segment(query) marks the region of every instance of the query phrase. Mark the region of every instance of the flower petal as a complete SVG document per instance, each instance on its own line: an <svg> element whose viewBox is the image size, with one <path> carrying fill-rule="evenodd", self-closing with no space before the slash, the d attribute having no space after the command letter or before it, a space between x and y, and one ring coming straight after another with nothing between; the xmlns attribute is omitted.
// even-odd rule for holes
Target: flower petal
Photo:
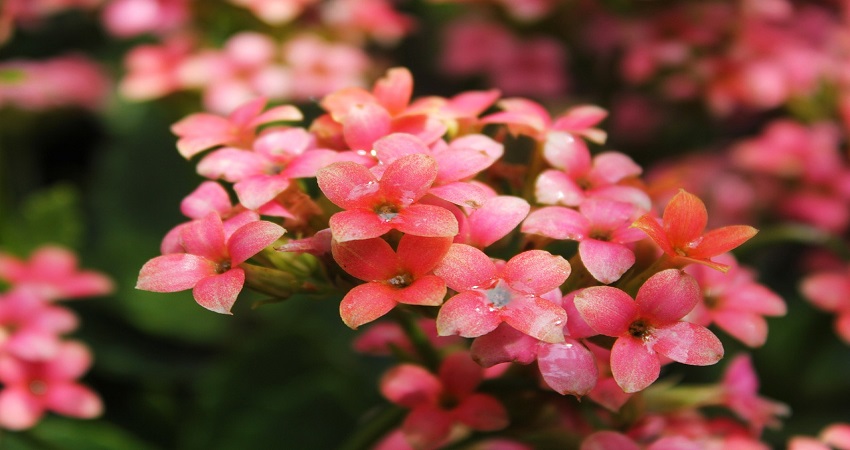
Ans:
<svg viewBox="0 0 850 450"><path fill-rule="evenodd" d="M20 388L9 387L0 391L0 427L10 430L22 430L30 428L35 425L44 413L44 404L37 398L24 389Z"/></svg>
<svg viewBox="0 0 850 450"><path fill-rule="evenodd" d="M477 337L491 332L502 322L497 311L493 310L485 295L476 291L467 291L456 295L448 300L440 309L437 318L437 328L439 336L458 335L465 337Z"/></svg>
<svg viewBox="0 0 850 450"><path fill-rule="evenodd" d="M519 225L528 214L530 207L527 201L518 197L508 196L497 196L486 200L482 206L471 213L468 218L469 231L471 244L480 248L487 247L507 235Z"/></svg>
<svg viewBox="0 0 850 450"><path fill-rule="evenodd" d="M452 239L449 237L425 237L408 234L405 234L399 241L397 252L399 261L402 266L415 276L423 275L433 270L436 266L444 257L452 246Z"/></svg>
<svg viewBox="0 0 850 450"><path fill-rule="evenodd" d="M452 244L448 252L434 270L435 274L445 280L448 287L458 292L467 291L476 287L488 287L497 276L496 266L486 254L477 248L464 244Z"/></svg>
<svg viewBox="0 0 850 450"><path fill-rule="evenodd" d="M45 404L48 409L60 414L76 418L83 418L85 419L97 417L103 413L103 404L99 396L92 390L84 386L74 383L62 383L49 386L45 400Z"/></svg>
<svg viewBox="0 0 850 450"><path fill-rule="evenodd" d="M200 279L216 274L216 263L200 256L180 253L174 253L153 258L143 265L135 288L153 292L175 292L189 289L195 286Z"/></svg>
<svg viewBox="0 0 850 450"><path fill-rule="evenodd" d="M342 242L374 238L378 237L393 229L391 223L383 220L375 213L371 211L362 209L353 209L355 210L342 211L335 214L330 218L329 225L335 240Z"/></svg>
<svg viewBox="0 0 850 450"><path fill-rule="evenodd" d="M653 331L653 350L675 361L686 364L702 366L715 364L722 358L724 351L721 343L717 337L705 327L686 322L679 322L670 326L657 329Z"/></svg>
<svg viewBox="0 0 850 450"><path fill-rule="evenodd" d="M472 394L462 400L458 406L453 412L456 419L474 430L481 431L494 431L502 429L508 426L509 420L507 411L503 405L495 398L489 395L481 394Z"/></svg>
<svg viewBox="0 0 850 450"><path fill-rule="evenodd" d="M514 298L501 312L501 317L503 321L512 327L528 335L545 342L554 343L564 342L564 329L567 319L566 312L558 305L537 296Z"/></svg>
<svg viewBox="0 0 850 450"><path fill-rule="evenodd" d="M688 256L695 258L707 258L727 252L739 246L757 234L758 230L750 226L742 225L728 226L709 231L703 235L698 245L692 250L688 251Z"/></svg>
<svg viewBox="0 0 850 450"><path fill-rule="evenodd" d="M596 384L598 374L595 359L590 351L578 342L572 339L567 339L564 343L556 344L540 344L538 354L538 367L546 383L557 392L563 395L569 394L580 397L588 393Z"/></svg>
<svg viewBox="0 0 850 450"><path fill-rule="evenodd" d="M260 208L265 204L273 200L277 195L286 190L290 183L289 179L276 175L268 175L262 174L245 178L238 182L233 186L240 203L249 209L256 210Z"/></svg>
<svg viewBox="0 0 850 450"><path fill-rule="evenodd" d="M660 363L656 354L646 346L642 340L629 336L625 336L616 340L612 348L610 364L612 374L618 385L627 393L631 393L641 391L653 383L660 375Z"/></svg>
<svg viewBox="0 0 850 450"><path fill-rule="evenodd" d="M525 293L541 295L559 287L570 276L571 268L568 262L563 257L541 250L531 250L519 254L510 259L505 265L502 270L503 277L512 288Z"/></svg>
<svg viewBox="0 0 850 450"><path fill-rule="evenodd" d="M452 212L444 208L438 206L423 204L414 204L400 211L398 215L388 223L394 228L402 232L427 237L453 237L458 234L459 229L457 220Z"/></svg>
<svg viewBox="0 0 850 450"><path fill-rule="evenodd" d="M354 105L347 112L343 125L343 134L346 142L352 150L371 150L373 146L374 142L390 133L391 127L391 118L389 113L382 106L372 103Z"/></svg>
<svg viewBox="0 0 850 450"><path fill-rule="evenodd" d="M516 362L520 364L529 364L536 359L538 340L518 331L507 324L500 324L495 330L477 338L473 341L470 350L474 360L483 367L489 367L506 362Z"/></svg>
<svg viewBox="0 0 850 450"><path fill-rule="evenodd" d="M436 177L437 171L436 161L430 156L422 154L413 154L399 158L386 168L380 181L380 188L387 200L398 206L407 206L413 203L425 195Z"/></svg>
<svg viewBox="0 0 850 450"><path fill-rule="evenodd" d="M729 311L716 311L713 315L713 321L718 327L745 344L750 347L759 347L765 344L768 334L768 326L766 321L762 316L745 311L737 310L731 310Z"/></svg>
<svg viewBox="0 0 850 450"><path fill-rule="evenodd" d="M533 234L537 234L559 240L569 240L580 241L589 237L591 225L587 218L578 212L572 209L558 206L551 206L539 209L530 213L522 226L522 232Z"/></svg>
<svg viewBox="0 0 850 450"><path fill-rule="evenodd" d="M439 448L449 437L453 423L452 416L435 405L427 404L423 404L411 411L407 416L402 425L402 429L410 445L416 449L432 449Z"/></svg>
<svg viewBox="0 0 850 450"><path fill-rule="evenodd" d="M441 381L433 374L421 366L410 364L401 364L391 369L381 378L380 385L381 394L391 402L409 408L413 408L424 403L436 403L442 390Z"/></svg>
<svg viewBox="0 0 850 450"><path fill-rule="evenodd" d="M398 302L412 305L433 306L437 306L441 305L447 292L446 285L442 278L432 275L428 275L417 279L409 286L400 290L397 297Z"/></svg>
<svg viewBox="0 0 850 450"><path fill-rule="evenodd" d="M385 281L397 275L399 270L399 262L396 254L387 242L379 238L350 241L342 243L335 240L332 244L332 251L334 259L344 270L355 277L364 281Z"/></svg>
<svg viewBox="0 0 850 450"><path fill-rule="evenodd" d="M344 209L363 208L371 207L374 199L380 188L376 178L365 166L354 162L345 161L332 164L318 171L316 176L319 187L325 195L331 202Z"/></svg>
<svg viewBox="0 0 850 450"><path fill-rule="evenodd" d="M231 314L230 311L243 287L245 279L245 272L240 268L235 268L218 275L207 277L199 281L195 286L193 290L193 296L198 304L211 311L223 314Z"/></svg>
<svg viewBox="0 0 850 450"><path fill-rule="evenodd" d="M468 352L462 351L458 351L453 353L445 358L442 363L439 370L439 377L443 385L444 392L449 394L457 398L461 398L469 395L473 393L481 382L483 378L483 369L476 362L472 360Z"/></svg>
<svg viewBox="0 0 850 450"><path fill-rule="evenodd" d="M284 228L274 223L266 221L253 221L237 229L231 236L227 243L229 252L231 257L231 265L235 266L245 261L273 243L282 236L285 232Z"/></svg>
<svg viewBox="0 0 850 450"><path fill-rule="evenodd" d="M362 325L373 321L385 315L396 306L396 289L384 284L371 282L354 287L346 294L340 305L340 314L343 321L349 328L356 329Z"/></svg>
<svg viewBox="0 0 850 450"><path fill-rule="evenodd" d="M702 293L698 283L692 276L681 270L675 269L668 269L657 273L650 277L639 289L635 299L635 303L643 316L650 320L654 325L658 326L678 321L692 310L702 299Z"/></svg>
<svg viewBox="0 0 850 450"><path fill-rule="evenodd" d="M687 248L688 244L697 239L702 235L707 223L707 212L704 203L696 196L681 189L668 203L663 213L663 219L665 234L674 248Z"/></svg>
<svg viewBox="0 0 850 450"><path fill-rule="evenodd" d="M227 259L227 253L224 228L221 218L214 212L210 212L204 218L190 222L181 228L180 237L180 241L186 253L204 257L213 261L221 261Z"/></svg>
<svg viewBox="0 0 850 450"><path fill-rule="evenodd" d="M603 286L601 287L590 287L582 290L575 296L574 301L575 306L586 323L597 332L604 335L616 337L627 333L629 326L638 317L638 309L635 303L629 295L617 288Z"/></svg>
<svg viewBox="0 0 850 450"><path fill-rule="evenodd" d="M579 243L579 254L583 263L591 275L597 280L605 284L609 284L619 279L635 262L635 256L631 249L621 244L591 239L585 239Z"/></svg>

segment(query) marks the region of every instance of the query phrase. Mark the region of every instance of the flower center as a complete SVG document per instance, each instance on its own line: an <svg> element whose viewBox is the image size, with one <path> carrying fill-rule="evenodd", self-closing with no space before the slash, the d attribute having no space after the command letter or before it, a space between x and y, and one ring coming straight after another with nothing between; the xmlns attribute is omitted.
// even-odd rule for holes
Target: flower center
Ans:
<svg viewBox="0 0 850 450"><path fill-rule="evenodd" d="M486 291L485 292L488 301L496 308L501 308L509 304L512 299L513 299L514 293L504 280L499 280L496 285Z"/></svg>
<svg viewBox="0 0 850 450"><path fill-rule="evenodd" d="M650 328L648 324L641 319L639 319L631 323L628 329L629 334L634 337L640 339L644 339L648 336Z"/></svg>
<svg viewBox="0 0 850 450"><path fill-rule="evenodd" d="M225 273L231 269L231 263L228 259L227 261L223 261L217 264L216 267L216 272L219 274Z"/></svg>
<svg viewBox="0 0 850 450"><path fill-rule="evenodd" d="M413 281L413 277L408 273L402 273L386 281L388 284L396 288L404 288L410 285Z"/></svg>
<svg viewBox="0 0 850 450"><path fill-rule="evenodd" d="M38 396L44 395L47 391L47 384L41 380L36 379L29 382L28 387L31 393Z"/></svg>
<svg viewBox="0 0 850 450"><path fill-rule="evenodd" d="M395 205L389 204L382 204L374 210L383 221L388 222L394 219L399 214L399 210Z"/></svg>

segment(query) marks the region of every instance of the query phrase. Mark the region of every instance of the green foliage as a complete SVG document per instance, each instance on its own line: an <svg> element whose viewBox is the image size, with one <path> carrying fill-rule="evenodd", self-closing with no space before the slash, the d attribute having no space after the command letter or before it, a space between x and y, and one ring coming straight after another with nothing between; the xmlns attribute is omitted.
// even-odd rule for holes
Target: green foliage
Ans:
<svg viewBox="0 0 850 450"><path fill-rule="evenodd" d="M31 194L18 208L18 213L0 217L0 249L18 255L25 256L37 247L46 243L58 244L73 249L79 248L83 232L83 222L80 195L76 188L67 184L60 184Z"/></svg>

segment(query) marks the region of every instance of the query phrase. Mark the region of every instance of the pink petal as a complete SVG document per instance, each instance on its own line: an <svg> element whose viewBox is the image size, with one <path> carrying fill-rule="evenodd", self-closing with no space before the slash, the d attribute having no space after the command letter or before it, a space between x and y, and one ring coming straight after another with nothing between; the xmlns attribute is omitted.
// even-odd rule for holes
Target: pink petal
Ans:
<svg viewBox="0 0 850 450"><path fill-rule="evenodd" d="M223 226L225 235L225 240L229 242L233 235L237 230L250 223L259 221L260 216L257 212L245 210L235 215L230 217L223 222Z"/></svg>
<svg viewBox="0 0 850 450"><path fill-rule="evenodd" d="M562 172L553 170L545 170L538 177L535 183L535 197L538 202L543 204L552 205L578 206L583 200L585 196L584 191L575 181L566 174Z"/></svg>
<svg viewBox="0 0 850 450"><path fill-rule="evenodd" d="M654 330L652 334L655 340L652 349L675 361L691 365L705 366L714 364L722 358L724 351L721 343L717 337L705 327L686 322L679 322L670 326Z"/></svg>
<svg viewBox="0 0 850 450"><path fill-rule="evenodd" d="M347 113L343 125L343 134L346 142L352 150L371 150L373 146L374 142L390 133L391 129L391 115L381 106L376 104L368 103L356 105L350 108Z"/></svg>
<svg viewBox="0 0 850 450"><path fill-rule="evenodd" d="M180 241L186 253L203 257L215 261L221 261L227 259L228 254L225 242L225 236L222 221L217 213L212 212L203 218L198 220L192 221L181 229Z"/></svg>
<svg viewBox="0 0 850 450"><path fill-rule="evenodd" d="M548 133L546 139L543 150L544 157L552 166L562 170L572 178L580 176L588 172L591 167L591 158L590 153L584 141L570 133L553 131Z"/></svg>
<svg viewBox="0 0 850 450"><path fill-rule="evenodd" d="M364 159L352 152L338 152L333 150L321 149L311 149L300 155L291 161L279 175L290 179L297 178L314 178L319 170L335 162L346 161L360 162Z"/></svg>
<svg viewBox="0 0 850 450"><path fill-rule="evenodd" d="M581 445L580 450L640 450L640 447L630 438L620 433L612 431L599 431L585 438Z"/></svg>
<svg viewBox="0 0 850 450"><path fill-rule="evenodd" d="M522 226L522 232L532 234L537 234L559 240L571 240L580 241L589 237L591 229L591 225L587 218L575 210L568 208L556 206L552 206L539 209L530 213L528 217L524 222Z"/></svg>
<svg viewBox="0 0 850 450"><path fill-rule="evenodd" d="M563 344L541 344L538 353L538 367L546 383L557 392L563 395L569 394L576 396L582 396L588 393L596 385L597 377L597 368L595 360L591 352L577 341L568 338Z"/></svg>
<svg viewBox="0 0 850 450"><path fill-rule="evenodd" d="M436 403L442 391L441 381L434 375L421 366L410 364L401 364L391 369L381 378L380 385L381 394L391 402L409 408L414 408L421 404Z"/></svg>
<svg viewBox="0 0 850 450"><path fill-rule="evenodd" d="M480 207L487 199L487 192L478 185L468 182L458 181L430 188L429 194L451 203L465 207L476 208Z"/></svg>
<svg viewBox="0 0 850 450"><path fill-rule="evenodd" d="M474 360L483 367L491 367L504 362L516 362L520 364L529 364L535 360L537 355L537 345L539 341L505 324L501 324L493 331L477 338L473 342L470 349Z"/></svg>
<svg viewBox="0 0 850 450"><path fill-rule="evenodd" d="M488 199L482 206L471 213L468 218L471 245L481 248L489 246L507 235L519 225L528 214L530 207L526 201L518 197L508 196L499 196Z"/></svg>
<svg viewBox="0 0 850 450"><path fill-rule="evenodd" d="M435 275L439 276L445 280L448 287L458 292L466 291L478 287L488 287L497 276L496 266L488 256L477 248L463 244L453 244L443 259L434 270Z"/></svg>
<svg viewBox="0 0 850 450"><path fill-rule="evenodd" d="M566 331L567 329L567 335L577 339L587 337L595 336L600 334L588 325L575 305L575 296L582 290L578 290L569 293L562 298L561 303L568 317Z"/></svg>
<svg viewBox="0 0 850 450"><path fill-rule="evenodd" d="M434 306L438 306L442 304L447 291L445 282L441 278L431 275L427 275L417 279L409 286L400 290L397 297L398 302L411 305Z"/></svg>
<svg viewBox="0 0 850 450"><path fill-rule="evenodd" d="M441 183L468 179L473 177L490 166L504 154L503 145L486 136L475 134L461 137L452 141L449 147L435 153L439 166L439 172L437 178Z"/></svg>
<svg viewBox="0 0 850 450"><path fill-rule="evenodd" d="M257 221L246 224L235 231L228 241L228 249L231 256L231 264L235 266L245 261L273 243L282 236L285 232L284 228L274 223L266 221Z"/></svg>
<svg viewBox="0 0 850 450"><path fill-rule="evenodd" d="M674 247L684 248L690 243L701 236L707 224L707 212L704 203L698 197L681 189L670 201L663 212L663 222L667 237Z"/></svg>
<svg viewBox="0 0 850 450"><path fill-rule="evenodd" d="M439 370L439 377L443 384L444 392L457 398L461 398L472 394L476 389L482 380L483 376L483 368L473 361L468 353L464 351L458 351L446 357L443 361Z"/></svg>
<svg viewBox="0 0 850 450"><path fill-rule="evenodd" d="M378 80L375 84L373 89L373 93L377 101L392 115L397 115L404 111L410 100L413 88L413 78L408 69L401 67L397 67L388 70L386 76Z"/></svg>
<svg viewBox="0 0 850 450"><path fill-rule="evenodd" d="M302 120L303 116L300 110L294 106L290 105L283 105L271 108L251 120L246 126L250 128L255 128L261 125L273 122L296 122Z"/></svg>
<svg viewBox="0 0 850 450"><path fill-rule="evenodd" d="M631 158L624 154L617 152L608 151L600 153L593 158L593 167L588 177L600 184L614 184L626 178L638 176L642 173L642 168L634 162Z"/></svg>
<svg viewBox="0 0 850 450"><path fill-rule="evenodd" d="M227 214L232 209L230 198L227 192L219 183L211 181L205 181L182 201L180 207L182 213L188 217L195 219L199 219L211 212L217 212L220 216Z"/></svg>
<svg viewBox="0 0 850 450"><path fill-rule="evenodd" d="M642 285L638 291L635 302L642 315L651 320L654 325L658 326L678 321L693 309L702 300L702 293L696 280L690 275L681 270L675 269L667 269L653 275Z"/></svg>
<svg viewBox="0 0 850 450"><path fill-rule="evenodd" d="M44 414L44 406L42 402L24 389L10 387L0 391L0 427L10 430L22 430L30 428L35 425Z"/></svg>
<svg viewBox="0 0 850 450"><path fill-rule="evenodd" d="M387 167L380 181L381 192L386 196L387 200L398 206L407 206L415 202L427 193L436 176L437 170L436 162L431 156L420 154L413 154L399 158Z"/></svg>
<svg viewBox="0 0 850 450"><path fill-rule="evenodd" d="M86 346L76 341L63 341L57 354L54 358L46 362L44 368L44 375L46 379L53 380L72 380L80 377L90 368L92 361L92 354Z"/></svg>
<svg viewBox="0 0 850 450"><path fill-rule="evenodd" d="M402 232L427 237L452 237L458 234L458 222L454 215L447 209L437 206L422 204L414 204L400 211L398 215L390 222L392 227Z"/></svg>
<svg viewBox="0 0 850 450"><path fill-rule="evenodd" d="M250 151L232 148L223 148L214 151L203 158L197 165L197 173L205 178L214 179L222 179L229 182L236 182L250 176L264 173L266 167L269 163L266 158L254 152Z"/></svg>
<svg viewBox="0 0 850 450"><path fill-rule="evenodd" d="M176 253L161 256L151 259L141 268L136 287L138 289L154 292L175 292L189 289L195 286L200 279L216 274L216 263L205 258L189 254Z"/></svg>
<svg viewBox="0 0 850 450"><path fill-rule="evenodd" d="M656 354L646 346L642 340L628 336L618 338L612 347L610 364L612 374L618 385L627 393L631 393L641 391L653 383L658 377L660 373L660 363Z"/></svg>
<svg viewBox="0 0 850 450"><path fill-rule="evenodd" d="M432 271L448 252L452 244L452 239L448 237L424 237L407 234L400 239L397 251L400 264L414 276L420 276Z"/></svg>
<svg viewBox="0 0 850 450"><path fill-rule="evenodd" d="M495 398L489 395L481 394L474 394L465 398L453 412L455 418L472 429L479 431L494 431L502 429L508 426L509 420L507 411L503 405Z"/></svg>
<svg viewBox="0 0 850 450"><path fill-rule="evenodd" d="M405 114L405 115L397 117L392 120L391 127L392 131L414 135L420 139L427 145L431 145L441 139L447 133L447 127L442 121L428 115L419 115Z"/></svg>
<svg viewBox="0 0 850 450"><path fill-rule="evenodd" d="M597 124L603 120L608 114L607 110L595 105L580 105L572 108L563 115L559 116L550 127L556 130L573 131L584 130Z"/></svg>
<svg viewBox="0 0 850 450"><path fill-rule="evenodd" d="M599 333L604 335L616 337L625 334L633 321L637 319L638 309L633 300L624 292L616 288L602 286L604 287L592 287L581 290L574 298L574 303L580 314L587 324Z"/></svg>
<svg viewBox="0 0 850 450"><path fill-rule="evenodd" d="M359 209L338 212L331 217L329 223L334 239L341 242L374 238L378 237L393 229L393 225L389 222L383 220L375 213L371 211Z"/></svg>
<svg viewBox="0 0 850 450"><path fill-rule="evenodd" d="M333 164L318 171L316 175L319 187L330 201L344 209L350 209L362 207L371 207L373 200L380 188L376 178L365 166L352 162L345 161Z"/></svg>
<svg viewBox="0 0 850 450"><path fill-rule="evenodd" d="M583 263L591 275L597 280L605 284L609 284L619 279L635 262L635 256L631 249L621 244L591 239L585 239L579 243L579 254Z"/></svg>
<svg viewBox="0 0 850 450"><path fill-rule="evenodd" d="M197 303L208 310L222 314L231 314L231 309L243 287L245 279L245 272L240 268L235 268L220 274L204 278L197 283L193 290L193 296Z"/></svg>
<svg viewBox="0 0 850 450"><path fill-rule="evenodd" d="M267 99L262 97L257 97L240 105L228 115L228 120L236 126L240 128L247 127L247 125L261 113L267 103Z"/></svg>
<svg viewBox="0 0 850 450"><path fill-rule="evenodd" d="M340 243L335 241L332 245L333 256L336 261L345 271L359 279L366 281L385 281L397 275L399 270L399 262L395 252L387 242L379 238L351 241Z"/></svg>
<svg viewBox="0 0 850 450"><path fill-rule="evenodd" d="M440 409L435 405L425 404L416 408L409 413L402 425L402 429L409 443L413 448L420 449L434 449L439 447L448 439L453 423L452 418L450 414Z"/></svg>
<svg viewBox="0 0 850 450"><path fill-rule="evenodd" d="M729 294L727 306L731 309L747 311L762 315L773 316L781 316L786 314L787 310L784 300L778 295L764 286L759 284L752 283L735 288L734 292Z"/></svg>
<svg viewBox="0 0 850 450"><path fill-rule="evenodd" d="M343 122L346 116L353 107L360 104L374 103L376 101L372 93L358 87L349 87L333 92L322 99L320 103L323 109L329 112L335 122Z"/></svg>
<svg viewBox="0 0 850 450"><path fill-rule="evenodd" d="M559 343L564 342L563 330L567 320L566 312L559 306L554 304L547 300L535 296L515 298L502 310L501 317L504 322L517 330L542 341L552 343Z"/></svg>
<svg viewBox="0 0 850 450"><path fill-rule="evenodd" d="M640 229L644 232L668 255L677 255L664 229L655 217L650 214L646 214L635 221L632 225L632 227Z"/></svg>
<svg viewBox="0 0 850 450"><path fill-rule="evenodd" d="M750 347L759 347L765 344L768 334L768 326L766 321L762 316L745 311L737 310L731 310L729 311L718 311L713 314L713 321L718 327L745 344Z"/></svg>
<svg viewBox="0 0 850 450"><path fill-rule="evenodd" d="M437 318L437 327L439 336L458 335L465 337L477 337L493 331L502 321L496 311L491 309L491 305L483 293L475 291L467 291L456 295L448 300L440 309Z"/></svg>
<svg viewBox="0 0 850 450"><path fill-rule="evenodd" d="M73 383L64 383L56 385L51 385L48 390L45 400L45 404L48 409L57 413L71 417L87 419L99 416L103 413L103 405L98 395L90 389L84 386Z"/></svg>
<svg viewBox="0 0 850 450"><path fill-rule="evenodd" d="M394 133L380 139L374 143L374 149L378 160L387 165L391 164L400 158L408 155L417 154L425 154L427 155L431 153L430 149L417 137L406 133Z"/></svg>
<svg viewBox="0 0 850 450"><path fill-rule="evenodd" d="M256 175L244 179L238 182L234 185L234 189L239 199L239 202L247 208L253 210L259 209L289 187L290 183L288 179L275 175Z"/></svg>
<svg viewBox="0 0 850 450"><path fill-rule="evenodd" d="M502 269L502 276L513 289L529 294L536 294L540 295L559 287L569 277L571 270L570 264L563 257L541 250L531 250L519 254L510 259Z"/></svg>
<svg viewBox="0 0 850 450"><path fill-rule="evenodd" d="M396 288L384 284L371 282L354 287L346 294L340 305L340 315L343 321L349 328L356 329L362 325L373 321L385 315L396 306Z"/></svg>
<svg viewBox="0 0 850 450"><path fill-rule="evenodd" d="M588 397L602 406L613 412L618 412L623 405L630 399L631 395L624 392L612 377L607 377L599 380L594 388L589 392Z"/></svg>

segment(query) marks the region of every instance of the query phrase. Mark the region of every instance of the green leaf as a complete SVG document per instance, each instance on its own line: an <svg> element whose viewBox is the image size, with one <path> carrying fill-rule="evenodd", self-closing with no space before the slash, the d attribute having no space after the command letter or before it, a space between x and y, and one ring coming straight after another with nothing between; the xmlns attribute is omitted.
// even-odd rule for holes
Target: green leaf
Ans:
<svg viewBox="0 0 850 450"><path fill-rule="evenodd" d="M62 417L48 416L33 429L20 432L0 432L0 448L7 450L97 450L150 450L154 448L126 431L106 421L96 421L78 420Z"/></svg>
<svg viewBox="0 0 850 450"><path fill-rule="evenodd" d="M59 244L73 249L79 247L83 231L83 223L79 193L73 186L61 184L30 195L18 209L18 213L0 218L0 244L5 250L18 255L26 255L36 248L46 243Z"/></svg>

